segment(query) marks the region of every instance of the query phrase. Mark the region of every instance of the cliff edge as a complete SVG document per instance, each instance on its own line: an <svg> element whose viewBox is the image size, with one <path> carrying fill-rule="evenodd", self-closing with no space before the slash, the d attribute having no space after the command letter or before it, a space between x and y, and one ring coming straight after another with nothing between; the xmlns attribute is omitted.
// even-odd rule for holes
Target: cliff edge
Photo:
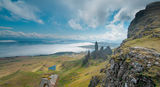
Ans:
<svg viewBox="0 0 160 87"><path fill-rule="evenodd" d="M160 46L159 48L160 40L160 2L154 2L148 5L147 5L145 9L138 12L128 28L128 39L124 40L120 47L116 48L109 62L109 64L106 64L106 68L105 69L104 68L102 73L104 73L102 77L102 75L98 75L92 78L90 82L89 87L156 87L160 87Z"/></svg>
<svg viewBox="0 0 160 87"><path fill-rule="evenodd" d="M150 35L151 33L155 35L159 35L159 37L160 37L159 33L160 34L159 30L157 33L156 30L158 28L160 28L160 2L154 2L149 4L148 4L145 9L138 12L135 16L135 17L131 23L128 29L128 38L136 39L137 38L142 38L144 36Z"/></svg>

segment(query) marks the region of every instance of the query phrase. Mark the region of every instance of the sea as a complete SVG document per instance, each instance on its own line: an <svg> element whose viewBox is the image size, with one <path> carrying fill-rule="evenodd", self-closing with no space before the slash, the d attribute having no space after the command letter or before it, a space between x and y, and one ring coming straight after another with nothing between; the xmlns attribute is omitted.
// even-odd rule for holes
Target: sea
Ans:
<svg viewBox="0 0 160 87"><path fill-rule="evenodd" d="M84 51L90 50L90 48L87 48L81 46L93 45L94 43L82 41L77 41L69 40L65 41L59 40L55 41L54 39L54 41L50 40L0 40L0 58L7 57L24 56L31 56L42 55L46 55L53 54L59 52L74 52L76 53Z"/></svg>

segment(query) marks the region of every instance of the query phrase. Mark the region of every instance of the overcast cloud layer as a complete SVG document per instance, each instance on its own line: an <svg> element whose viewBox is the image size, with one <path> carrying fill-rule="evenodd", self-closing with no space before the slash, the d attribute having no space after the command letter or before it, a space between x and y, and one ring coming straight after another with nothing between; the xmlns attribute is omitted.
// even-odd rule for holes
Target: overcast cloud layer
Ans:
<svg viewBox="0 0 160 87"><path fill-rule="evenodd" d="M100 38L106 40L116 41L117 40L122 40L126 38L127 36L127 29L125 26L125 22L129 22L134 18L136 13L140 10L144 9L146 5L150 3L159 0L86 0L67 0L67 1L65 0L65 3L63 4L69 5L67 6L75 12L76 12L76 16L73 18L69 20L75 23L74 24L74 25L79 25L78 27L73 27L73 24L69 26L71 26L74 29L85 29L84 27L80 26L80 20L81 21L89 27L93 29L99 26L105 26L105 29L111 29L109 31L105 30L107 31L105 33L101 35L98 35L95 37ZM107 21L107 19L111 16L113 16L113 20L111 21ZM114 16L113 13L116 11L117 12ZM79 22L77 21L75 22L74 20L79 20Z"/></svg>
<svg viewBox="0 0 160 87"><path fill-rule="evenodd" d="M121 41L127 37L127 27L129 23L134 17L136 13L137 12L142 9L144 9L146 5L150 3L159 0L60 0L56 2L63 7L68 11L70 11L69 15L66 16L70 17L66 23L71 28L78 31L80 30L97 29L98 32L99 27L103 28L107 31L106 32L94 35L95 34L89 34L89 32L88 31L88 35L71 35L65 36L61 35L51 36L50 37L66 38L70 39L89 40L117 41ZM0 10L5 9L9 11L12 18L17 18L17 17L22 19L36 22L40 24L45 24L46 21L42 20L41 15L38 15L38 13L42 13L45 11L51 12L52 14L57 13L53 11L51 6L55 5L54 0L45 0L47 1L39 0L25 0L27 1L22 0L14 1L14 2L10 0L1 0L0 3ZM44 37L45 35L38 34L36 33L32 34L38 37ZM10 29L6 26L4 27L0 27L1 28L6 28ZM18 32L14 32L18 34L20 33ZM0 35L5 35L1 33L0 33ZM5 31L0 31L3 32Z"/></svg>
<svg viewBox="0 0 160 87"><path fill-rule="evenodd" d="M157 0L63 0L64 5L65 4L76 13L76 15L74 19L79 20L81 20L90 27L95 28L100 25L108 23L107 22L107 18L112 15L114 11L118 11L117 14L114 15L114 20L110 23L114 23L119 21L123 22L125 21L129 21L133 19L136 12L137 12L142 9L144 9L147 4L154 1L159 1ZM73 20L72 18L71 20Z"/></svg>

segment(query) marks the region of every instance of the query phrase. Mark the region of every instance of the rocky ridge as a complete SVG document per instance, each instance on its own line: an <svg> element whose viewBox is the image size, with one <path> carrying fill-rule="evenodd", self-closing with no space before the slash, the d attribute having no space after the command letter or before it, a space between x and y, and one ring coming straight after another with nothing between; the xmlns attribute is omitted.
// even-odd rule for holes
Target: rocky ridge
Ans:
<svg viewBox="0 0 160 87"><path fill-rule="evenodd" d="M143 42L143 39L140 38L145 38L145 40L152 39L156 39L152 41L154 42L149 42L147 43L152 43L160 40L160 2L155 2L148 5L147 5L145 9L140 11L136 14L135 18L131 23L128 29L128 39L124 40L120 47L116 48L109 62L104 69L100 70L105 74L103 76L99 75L96 76L92 78L90 82L89 87L156 87L154 86L160 87L160 52L155 49L138 46L134 46L126 45L126 43L130 43L130 41L137 40L138 38L138 41ZM137 42L133 43L136 44Z"/></svg>

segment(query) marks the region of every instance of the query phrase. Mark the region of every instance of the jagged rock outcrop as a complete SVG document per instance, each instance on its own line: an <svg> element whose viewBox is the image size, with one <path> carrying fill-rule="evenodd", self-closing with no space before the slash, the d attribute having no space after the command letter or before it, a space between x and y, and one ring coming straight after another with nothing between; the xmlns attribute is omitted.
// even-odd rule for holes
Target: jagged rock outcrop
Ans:
<svg viewBox="0 0 160 87"><path fill-rule="evenodd" d="M98 42L95 42L95 51L98 51Z"/></svg>
<svg viewBox="0 0 160 87"><path fill-rule="evenodd" d="M95 43L95 49L91 54L91 58L96 59L106 59L107 57L107 55L111 55L112 53L112 51L110 47L108 46L104 49L103 45L100 49L99 51L98 47L98 43L96 41Z"/></svg>
<svg viewBox="0 0 160 87"><path fill-rule="evenodd" d="M157 41L160 41L160 2L155 2L148 5L147 5L145 9L140 11L136 14L135 18L131 23L128 30L128 39L124 40L120 47L116 49L115 49L110 61L109 60L109 64L107 64L106 68L101 70L102 73L106 73L104 77L100 79L100 81L95 82L96 80L92 78L90 85L93 84L100 85L100 87L155 87L155 86L159 87L160 85L160 52L156 49L156 46L151 46L152 44L150 43L157 43L158 45ZM145 38L145 40L150 40L154 42L150 42L143 44L136 44L138 41L143 42L144 39L141 38ZM96 87L95 85L93 86L90 87ZM148 47L150 48L145 48ZM97 83L100 82L102 83Z"/></svg>
<svg viewBox="0 0 160 87"><path fill-rule="evenodd" d="M102 51L105 53L109 55L113 54L112 53L112 49L108 46Z"/></svg>
<svg viewBox="0 0 160 87"><path fill-rule="evenodd" d="M108 58L108 55L109 57L112 53L112 49L108 46L104 49L103 45L99 50L98 47L98 42L95 42L95 50L94 51L90 53L90 52L89 50L86 56L85 56L82 62L82 66L90 64L89 63L89 59L99 59L104 60Z"/></svg>
<svg viewBox="0 0 160 87"><path fill-rule="evenodd" d="M111 60L110 61L110 66L107 70L106 77L104 80L104 82L103 87L154 87L155 85L153 81L150 76L144 75L147 74L142 72L146 72L153 67L160 67L160 65L156 64L155 64L158 60L158 64L160 60L160 53L157 52L153 50L145 48L139 47L133 47L135 48L130 48L123 50L119 49L117 50L120 50L120 53L114 53L117 55L113 55ZM160 73L159 74L160 76Z"/></svg>
<svg viewBox="0 0 160 87"><path fill-rule="evenodd" d="M89 50L87 54L82 62L82 66L88 65L88 62L91 56L90 53L90 52Z"/></svg>
<svg viewBox="0 0 160 87"><path fill-rule="evenodd" d="M159 78L160 76L160 71L159 72L155 72L149 71L153 69L154 71L153 67L159 68L160 69L160 53L154 50L141 47L131 47L133 48L120 49L120 47L116 53L115 51L115 55L113 55L110 61L109 66L106 67L106 70L102 69L101 71L106 74L104 77L104 78L96 80L98 79L95 77L92 78L90 83L89 87L96 87L96 85L100 84L101 86L102 87L155 87L155 84L152 79L152 78L154 78L147 74L155 74L156 74L155 77ZM102 83L99 83L100 82Z"/></svg>

